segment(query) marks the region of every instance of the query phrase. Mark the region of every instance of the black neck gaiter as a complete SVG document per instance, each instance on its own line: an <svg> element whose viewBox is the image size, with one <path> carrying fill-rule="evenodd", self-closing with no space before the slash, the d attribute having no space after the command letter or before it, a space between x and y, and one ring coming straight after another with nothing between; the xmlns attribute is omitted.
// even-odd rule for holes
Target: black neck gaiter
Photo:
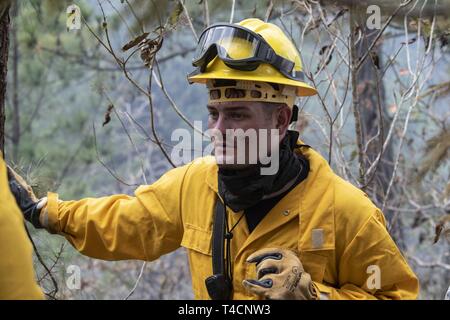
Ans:
<svg viewBox="0 0 450 320"><path fill-rule="evenodd" d="M241 170L225 169L219 168L218 176L219 194L224 200L226 205L230 207L235 212L247 209L253 206L263 199L274 197L284 192L295 184L299 175L306 176L304 170L308 170L309 167L306 159L302 156L295 153L294 150L297 144L299 133L295 131L288 130L286 136L280 143L279 156L279 168L277 173L273 175L261 175L262 164L256 164Z"/></svg>

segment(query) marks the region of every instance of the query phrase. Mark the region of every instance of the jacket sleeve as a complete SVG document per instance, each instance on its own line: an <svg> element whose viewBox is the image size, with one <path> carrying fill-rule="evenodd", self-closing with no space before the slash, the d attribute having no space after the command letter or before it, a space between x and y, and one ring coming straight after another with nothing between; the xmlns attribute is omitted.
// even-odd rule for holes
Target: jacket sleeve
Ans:
<svg viewBox="0 0 450 320"><path fill-rule="evenodd" d="M313 282L320 293L320 297L334 299L416 299L419 292L419 284L418 280L386 229L382 212L378 211L369 218L346 248L340 259L338 266L339 287L335 288L321 283Z"/></svg>
<svg viewBox="0 0 450 320"><path fill-rule="evenodd" d="M43 299L44 297L41 289L36 282L32 257L32 246L27 236L24 226L24 220L19 208L17 206L14 198L9 189L6 174L6 168L0 154L0 254L0 299Z"/></svg>
<svg viewBox="0 0 450 320"><path fill-rule="evenodd" d="M75 201L60 201L57 194L48 193L48 201L43 218L44 224L50 232L62 234L81 253L91 257L106 260L114 260L135 259L151 261L180 247L183 230L180 211L182 198L183 179L188 166L184 166L169 171L157 181L151 185L139 187L135 192L135 196L117 195L99 198L88 198Z"/></svg>

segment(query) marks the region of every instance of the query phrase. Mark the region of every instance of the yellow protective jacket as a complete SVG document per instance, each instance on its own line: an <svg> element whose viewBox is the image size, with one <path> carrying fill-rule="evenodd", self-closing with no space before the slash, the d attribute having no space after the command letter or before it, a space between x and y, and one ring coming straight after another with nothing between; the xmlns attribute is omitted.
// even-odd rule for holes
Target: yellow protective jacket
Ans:
<svg viewBox="0 0 450 320"><path fill-rule="evenodd" d="M415 299L418 294L418 280L387 232L383 215L363 192L334 174L324 159L312 149L305 149L301 152L309 159L311 168L308 177L287 194L264 218L250 234L244 218L236 227L231 244L234 280L234 299L258 299L243 288L242 280L255 277L255 267L245 262L246 258L256 250L267 247L278 247L296 250L305 269L311 276L317 289L331 299ZM96 258L110 260L130 259L153 260L182 246L187 249L192 277L193 290L196 299L209 299L204 282L212 273L211 243L214 207L217 196L217 166L212 157L205 157L169 171L153 184L139 187L135 192L135 196L117 195L100 198L88 198L77 201L59 201L56 193L48 193L47 226L50 231L62 234L83 254ZM379 289L374 288L372 280L368 281L373 274L373 266L379 268L381 278ZM234 225L241 214L229 211L230 225Z"/></svg>
<svg viewBox="0 0 450 320"><path fill-rule="evenodd" d="M36 283L32 260L32 246L29 240L24 227L24 220L19 208L18 208L14 198L10 191L7 176L6 167L0 152L0 299L44 299L43 294L40 288Z"/></svg>

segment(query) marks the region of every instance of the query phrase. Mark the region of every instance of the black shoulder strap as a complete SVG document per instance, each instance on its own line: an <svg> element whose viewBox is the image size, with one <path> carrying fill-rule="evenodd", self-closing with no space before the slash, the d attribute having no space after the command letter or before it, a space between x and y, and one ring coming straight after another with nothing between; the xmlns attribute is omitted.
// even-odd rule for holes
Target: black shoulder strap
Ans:
<svg viewBox="0 0 450 320"><path fill-rule="evenodd" d="M216 201L215 209L212 239L212 260L213 274L225 274L224 246L225 226L225 209L223 204L218 197Z"/></svg>
<svg viewBox="0 0 450 320"><path fill-rule="evenodd" d="M212 300L230 300L232 293L232 285L230 279L226 273L224 252L225 232L225 222L226 217L225 212L225 207L219 198L216 201L214 217L212 241L212 259L213 275L204 280L209 295Z"/></svg>

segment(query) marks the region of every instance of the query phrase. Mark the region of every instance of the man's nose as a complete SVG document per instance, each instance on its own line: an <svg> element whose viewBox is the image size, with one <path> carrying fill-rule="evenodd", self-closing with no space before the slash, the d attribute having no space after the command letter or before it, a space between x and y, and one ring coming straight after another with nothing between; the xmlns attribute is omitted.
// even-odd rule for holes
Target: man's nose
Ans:
<svg viewBox="0 0 450 320"><path fill-rule="evenodd" d="M215 122L213 127L212 129L219 131L224 137L227 129L229 129L228 126L227 121L223 115L219 114L217 121Z"/></svg>

